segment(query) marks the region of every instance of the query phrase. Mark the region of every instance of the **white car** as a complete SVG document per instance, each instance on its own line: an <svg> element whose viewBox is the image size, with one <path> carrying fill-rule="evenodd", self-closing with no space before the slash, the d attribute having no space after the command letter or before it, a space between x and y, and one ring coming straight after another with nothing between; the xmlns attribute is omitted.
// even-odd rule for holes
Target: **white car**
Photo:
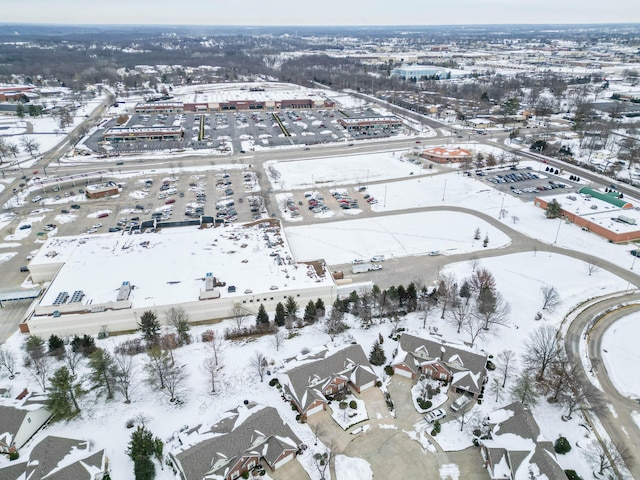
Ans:
<svg viewBox="0 0 640 480"><path fill-rule="evenodd" d="M452 411L457 411L464 407L470 400L468 396L462 395L452 403L450 407Z"/></svg>
<svg viewBox="0 0 640 480"><path fill-rule="evenodd" d="M352 262L353 265L356 265L365 263L363 259L354 259Z"/></svg>
<svg viewBox="0 0 640 480"><path fill-rule="evenodd" d="M32 199L32 202L38 202L42 200L42 197L41 196L37 196Z"/></svg>
<svg viewBox="0 0 640 480"><path fill-rule="evenodd" d="M93 228L96 229L100 228L104 225L100 223L97 223L93 225Z"/></svg>
<svg viewBox="0 0 640 480"><path fill-rule="evenodd" d="M431 411L427 413L424 417L425 421L427 421L427 423L432 423L445 417L446 413L444 409L439 408Z"/></svg>
<svg viewBox="0 0 640 480"><path fill-rule="evenodd" d="M373 262L383 262L385 259L386 258L382 255L375 255L377 256L373 256L370 261Z"/></svg>
<svg viewBox="0 0 640 480"><path fill-rule="evenodd" d="M371 271L377 271L382 269L382 266L378 264L372 264L370 268L368 269Z"/></svg>

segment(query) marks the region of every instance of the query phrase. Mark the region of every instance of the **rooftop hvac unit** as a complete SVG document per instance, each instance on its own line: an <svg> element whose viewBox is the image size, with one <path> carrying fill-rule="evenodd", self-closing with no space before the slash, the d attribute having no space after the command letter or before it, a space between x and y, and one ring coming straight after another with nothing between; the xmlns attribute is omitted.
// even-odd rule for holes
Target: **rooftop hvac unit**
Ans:
<svg viewBox="0 0 640 480"><path fill-rule="evenodd" d="M117 301L123 301L127 300L129 296L131 291L131 287L128 281L124 281L126 282L123 282L118 292L117 299Z"/></svg>
<svg viewBox="0 0 640 480"><path fill-rule="evenodd" d="M213 276L211 272L207 272L205 278L205 291L211 291L215 288L216 284L216 278L214 277Z"/></svg>

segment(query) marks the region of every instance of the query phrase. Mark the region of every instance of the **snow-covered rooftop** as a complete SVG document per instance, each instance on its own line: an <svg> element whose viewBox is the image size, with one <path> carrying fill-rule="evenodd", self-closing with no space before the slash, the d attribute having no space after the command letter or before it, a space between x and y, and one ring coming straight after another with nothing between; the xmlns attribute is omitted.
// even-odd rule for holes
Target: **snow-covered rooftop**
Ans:
<svg viewBox="0 0 640 480"><path fill-rule="evenodd" d="M115 301L122 282L128 282L133 287L129 298L134 308L197 301L201 290L205 289L205 275L210 272L221 284L220 297L240 296L252 293L298 289L308 286L332 285L331 275L318 276L314 266L294 263L287 241L279 227L264 223L259 226L240 226L200 229L196 227L165 228L158 233L147 233L140 235L124 235L117 233L50 238L35 256L31 264L32 269L49 264L64 264L42 300L41 305L52 305L60 292L83 291L83 304L97 304ZM228 292L228 286L236 286L236 292Z"/></svg>

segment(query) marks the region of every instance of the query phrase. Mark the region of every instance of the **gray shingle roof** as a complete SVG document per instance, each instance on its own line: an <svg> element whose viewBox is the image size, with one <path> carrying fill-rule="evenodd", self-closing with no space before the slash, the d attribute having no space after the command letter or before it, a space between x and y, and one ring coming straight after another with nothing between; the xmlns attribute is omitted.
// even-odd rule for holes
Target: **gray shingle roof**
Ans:
<svg viewBox="0 0 640 480"><path fill-rule="evenodd" d="M336 378L342 378L347 381L351 381L356 387L361 387L377 378L366 355L360 345L351 345L323 358L319 358L291 369L286 372L288 379L288 390L304 411L316 400L326 401L322 391L326 385Z"/></svg>
<svg viewBox="0 0 640 480"><path fill-rule="evenodd" d="M418 373L418 366L438 358L453 376L452 386L464 389L475 394L480 393L486 374L486 367L487 357L465 349L460 346L451 344L442 340L434 340L403 333L400 339L399 352L393 364L404 362L414 373Z"/></svg>
<svg viewBox="0 0 640 480"><path fill-rule="evenodd" d="M0 397L0 447L4 445L8 447L12 445L27 415L32 411L42 408L44 409L45 403L43 398L33 396L31 393L19 400ZM17 445L20 449L23 445Z"/></svg>
<svg viewBox="0 0 640 480"><path fill-rule="evenodd" d="M95 477L91 474L102 470L104 465L104 449L89 455L89 445L87 441L54 436L47 436L34 447L29 456L29 461L5 467L0 469L0 480L16 480L20 478L27 478L31 480L91 480ZM65 464L61 465L64 460Z"/></svg>
<svg viewBox="0 0 640 480"><path fill-rule="evenodd" d="M226 417L212 426L200 426L180 435L184 446L172 452L172 456L178 461L187 480L202 480L206 473L214 473L223 476L234 466L241 457L252 454L264 458L269 462L273 462L286 450L297 450L301 442L291 429L282 419L275 408L258 406L251 403L248 407L240 407L228 413Z"/></svg>
<svg viewBox="0 0 640 480"><path fill-rule="evenodd" d="M497 463L502 455L508 455L509 464L514 478L528 478L529 467L535 465L539 473L547 476L548 480L566 480L566 474L557 462L552 443L541 436L540 428L531 413L519 402L514 402L489 416L489 421L492 427L490 440L481 440L485 446L494 463ZM519 442L514 436L530 442Z"/></svg>

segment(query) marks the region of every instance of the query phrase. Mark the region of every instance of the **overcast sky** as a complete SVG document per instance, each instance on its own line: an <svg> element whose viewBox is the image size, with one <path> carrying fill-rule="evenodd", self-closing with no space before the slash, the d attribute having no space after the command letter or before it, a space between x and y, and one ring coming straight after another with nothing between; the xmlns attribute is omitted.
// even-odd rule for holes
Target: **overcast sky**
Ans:
<svg viewBox="0 0 640 480"><path fill-rule="evenodd" d="M88 2L84 0L2 0L1 23L104 24L263 25L430 25L453 24L536 23L601 23L640 22L640 1L636 0L397 0L140 0L101 0Z"/></svg>

